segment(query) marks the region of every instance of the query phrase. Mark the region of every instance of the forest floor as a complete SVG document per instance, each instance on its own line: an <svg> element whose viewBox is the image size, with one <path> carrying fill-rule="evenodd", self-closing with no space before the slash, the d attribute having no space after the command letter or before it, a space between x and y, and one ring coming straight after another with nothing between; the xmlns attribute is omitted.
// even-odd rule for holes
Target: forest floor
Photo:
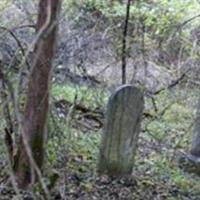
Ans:
<svg viewBox="0 0 200 200"><path fill-rule="evenodd" d="M103 200L101 199L110 200L165 200L196 200L200 199L200 194L199 190L200 182L200 178L193 174L186 173L179 168L176 160L168 160L160 151L160 158L154 150L151 150L157 146L152 147L150 151L147 144L143 143L143 145L140 145L141 150L137 158L136 166L133 171L133 175L130 177L114 179L104 176L98 177L93 168L92 172L90 163L92 158L83 154L74 154L71 158L68 164L68 167L55 168L60 177L53 189L49 189L49 193L52 200L66 199L73 200ZM4 185L5 181L7 181L8 176L4 174L1 174L0 196L0 200L5 200L16 199L16 194L13 189ZM26 192L24 191L20 191L21 196L20 199L28 200L37 199L45 199L44 195L42 195L41 188L36 187L33 191ZM48 181L52 175L50 171L46 176ZM6 172L5 167L1 172ZM59 163L62 167L65 163Z"/></svg>

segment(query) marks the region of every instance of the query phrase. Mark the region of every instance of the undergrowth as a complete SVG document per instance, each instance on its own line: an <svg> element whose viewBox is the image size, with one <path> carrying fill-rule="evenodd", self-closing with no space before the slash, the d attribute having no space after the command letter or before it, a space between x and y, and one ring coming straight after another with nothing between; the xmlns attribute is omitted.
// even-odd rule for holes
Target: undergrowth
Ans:
<svg viewBox="0 0 200 200"><path fill-rule="evenodd" d="M168 90L159 94L155 99L157 107L157 111L153 110L152 102L147 97L145 112L149 112L153 117L143 120L142 129L140 136L133 174L135 181L134 189L131 193L132 199L165 199L169 200L186 199L200 199L200 178L195 174L185 172L180 167L177 160L180 151L186 151L190 148L192 135L193 125L195 114L196 93L179 95L178 100L176 94L174 98ZM69 191L73 191L75 196L77 190L84 191L84 194L89 194L93 195L95 190L99 190L97 186L97 178L96 165L98 162L99 148L101 144L101 139L103 130L91 131L84 132L79 129L72 126L73 122L73 113L68 112L65 116L61 118L57 115L49 116L49 121L48 125L49 135L48 143L46 145L47 162L46 167L50 169L56 169L65 183ZM93 108L97 106L105 107L110 94L100 89L96 89L84 87L76 88L72 85L54 85L51 94L51 103L61 99L65 99L73 103L76 96L78 103L82 103L87 107ZM109 182L100 187L107 191L110 188L116 189L114 185ZM1 155L6 153L0 147ZM67 174L66 177L62 175L63 171ZM61 187L60 183L58 181L58 187ZM99 95L102 98L95 98ZM193 102L192 106L189 102ZM3 127L0 128L3 132ZM66 180L70 181L67 184Z"/></svg>
<svg viewBox="0 0 200 200"><path fill-rule="evenodd" d="M132 195L141 199L142 195L149 195L144 191L149 191L153 197L158 197L171 200L174 199L196 199L200 198L199 185L200 187L200 180L198 176L184 172L178 165L177 159L179 151L185 150L189 149L191 142L193 123L195 115L195 107L188 104L192 97L194 102L196 102L195 95L189 95L179 96L178 101L176 96L172 97L170 92L163 92L155 99L157 106L157 113L151 110L151 101L147 99L146 102L146 110L154 114L154 118L143 120L143 130L140 135L138 152L134 169L133 174L137 181L137 193ZM66 154L67 160L65 164L66 168L69 172L81 177L82 177L83 182L88 183L89 178L96 176L96 164L98 161L98 156L101 139L102 131L84 133L78 130L62 125L63 136L67 138L62 140L63 144L63 148L67 148ZM52 89L52 94L56 99L63 98L68 98L68 100L73 102L73 100L78 93L82 103L92 107L95 105L96 93L100 92L102 95L102 90L95 89L95 90L82 87L75 89L71 86L61 86L57 85ZM52 158L53 153L50 153L51 145L54 142L50 140L48 148L49 152L48 157L50 162L54 162L59 157ZM108 98L108 92L107 94L103 92L103 101L97 105L105 106ZM164 108L166 110L162 112ZM95 184L91 182L90 184Z"/></svg>

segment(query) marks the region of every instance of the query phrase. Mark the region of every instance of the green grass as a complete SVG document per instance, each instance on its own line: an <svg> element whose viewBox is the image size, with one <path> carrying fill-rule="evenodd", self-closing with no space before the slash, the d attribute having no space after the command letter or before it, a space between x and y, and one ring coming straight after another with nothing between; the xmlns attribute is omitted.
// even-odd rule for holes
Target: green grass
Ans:
<svg viewBox="0 0 200 200"><path fill-rule="evenodd" d="M146 121L142 123L147 123L148 132L141 133L140 143L144 145L139 147L139 152L136 161L136 165L134 171L139 177L141 184L146 179L146 189L152 187L152 185L165 193L166 197L165 199L171 200L172 199L190 199L190 194L192 199L200 199L200 194L199 190L200 182L200 177L194 174L185 172L178 167L178 151L186 151L190 149L193 132L195 113L194 105L191 106L190 102L196 102L196 98L197 94L194 95L190 94L183 94L183 96L173 97L167 92L163 92L155 99L158 107L158 114L166 105L170 105L163 115L158 115L153 121ZM150 105L147 99L147 104ZM157 113L151 112L155 115Z"/></svg>
<svg viewBox="0 0 200 200"><path fill-rule="evenodd" d="M108 92L107 92L103 89L98 88L98 89L86 87L87 86L78 86L71 84L63 85L55 84L52 86L51 95L57 100L59 100L64 99L72 103L76 100L74 99L77 98L76 101L76 103L84 105L91 108L103 107L106 105L108 98Z"/></svg>

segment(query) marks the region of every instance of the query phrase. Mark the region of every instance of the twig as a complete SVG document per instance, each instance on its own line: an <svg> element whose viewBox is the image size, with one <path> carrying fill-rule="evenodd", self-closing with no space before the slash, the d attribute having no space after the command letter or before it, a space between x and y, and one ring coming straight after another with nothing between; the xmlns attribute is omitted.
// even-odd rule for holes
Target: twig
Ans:
<svg viewBox="0 0 200 200"><path fill-rule="evenodd" d="M154 92L150 92L150 94L154 95L158 95L159 94L163 91L167 89L169 89L167 90L171 89L180 83L186 76L189 70L186 71L186 72L182 74L179 78L171 82L171 84L170 84L166 87L160 89Z"/></svg>
<svg viewBox="0 0 200 200"><path fill-rule="evenodd" d="M0 29L1 29L9 33L13 38L16 42L21 51L23 56L25 56L25 52L23 47L20 41L16 35L15 35L13 31L5 27L1 26L0 25ZM27 59L25 59L25 63L26 63L29 68L30 66L28 62Z"/></svg>
<svg viewBox="0 0 200 200"><path fill-rule="evenodd" d="M179 25L178 28L179 29L184 26L188 23L199 17L200 17L200 14L197 15L192 17L188 19Z"/></svg>

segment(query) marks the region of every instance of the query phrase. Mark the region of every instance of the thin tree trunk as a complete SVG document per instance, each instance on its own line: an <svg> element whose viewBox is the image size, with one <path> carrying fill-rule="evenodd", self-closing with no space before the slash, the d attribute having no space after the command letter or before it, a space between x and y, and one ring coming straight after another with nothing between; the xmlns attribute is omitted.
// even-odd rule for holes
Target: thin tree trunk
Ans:
<svg viewBox="0 0 200 200"><path fill-rule="evenodd" d="M122 61L122 84L126 84L126 66L127 62L126 64L127 50L127 45L126 47L127 41L127 36L128 26L129 20L130 10L131 0L127 0L126 15L124 28L123 32L122 47L122 59L121 57Z"/></svg>
<svg viewBox="0 0 200 200"><path fill-rule="evenodd" d="M25 109L23 127L22 135L18 151L14 161L14 170L17 182L19 186L23 188L34 182L36 174L36 170L31 160L33 160L38 169L42 168L44 157L44 144L46 136L46 125L48 112L49 102L49 90L52 66L52 60L55 52L56 36L58 21L58 16L60 9L61 0L40 0L39 5L38 17L37 22L37 34L41 34L35 45L34 54L33 64L32 69L30 76L28 88L27 101ZM27 151L29 148L31 155L32 159ZM28 144L28 149L26 144Z"/></svg>

